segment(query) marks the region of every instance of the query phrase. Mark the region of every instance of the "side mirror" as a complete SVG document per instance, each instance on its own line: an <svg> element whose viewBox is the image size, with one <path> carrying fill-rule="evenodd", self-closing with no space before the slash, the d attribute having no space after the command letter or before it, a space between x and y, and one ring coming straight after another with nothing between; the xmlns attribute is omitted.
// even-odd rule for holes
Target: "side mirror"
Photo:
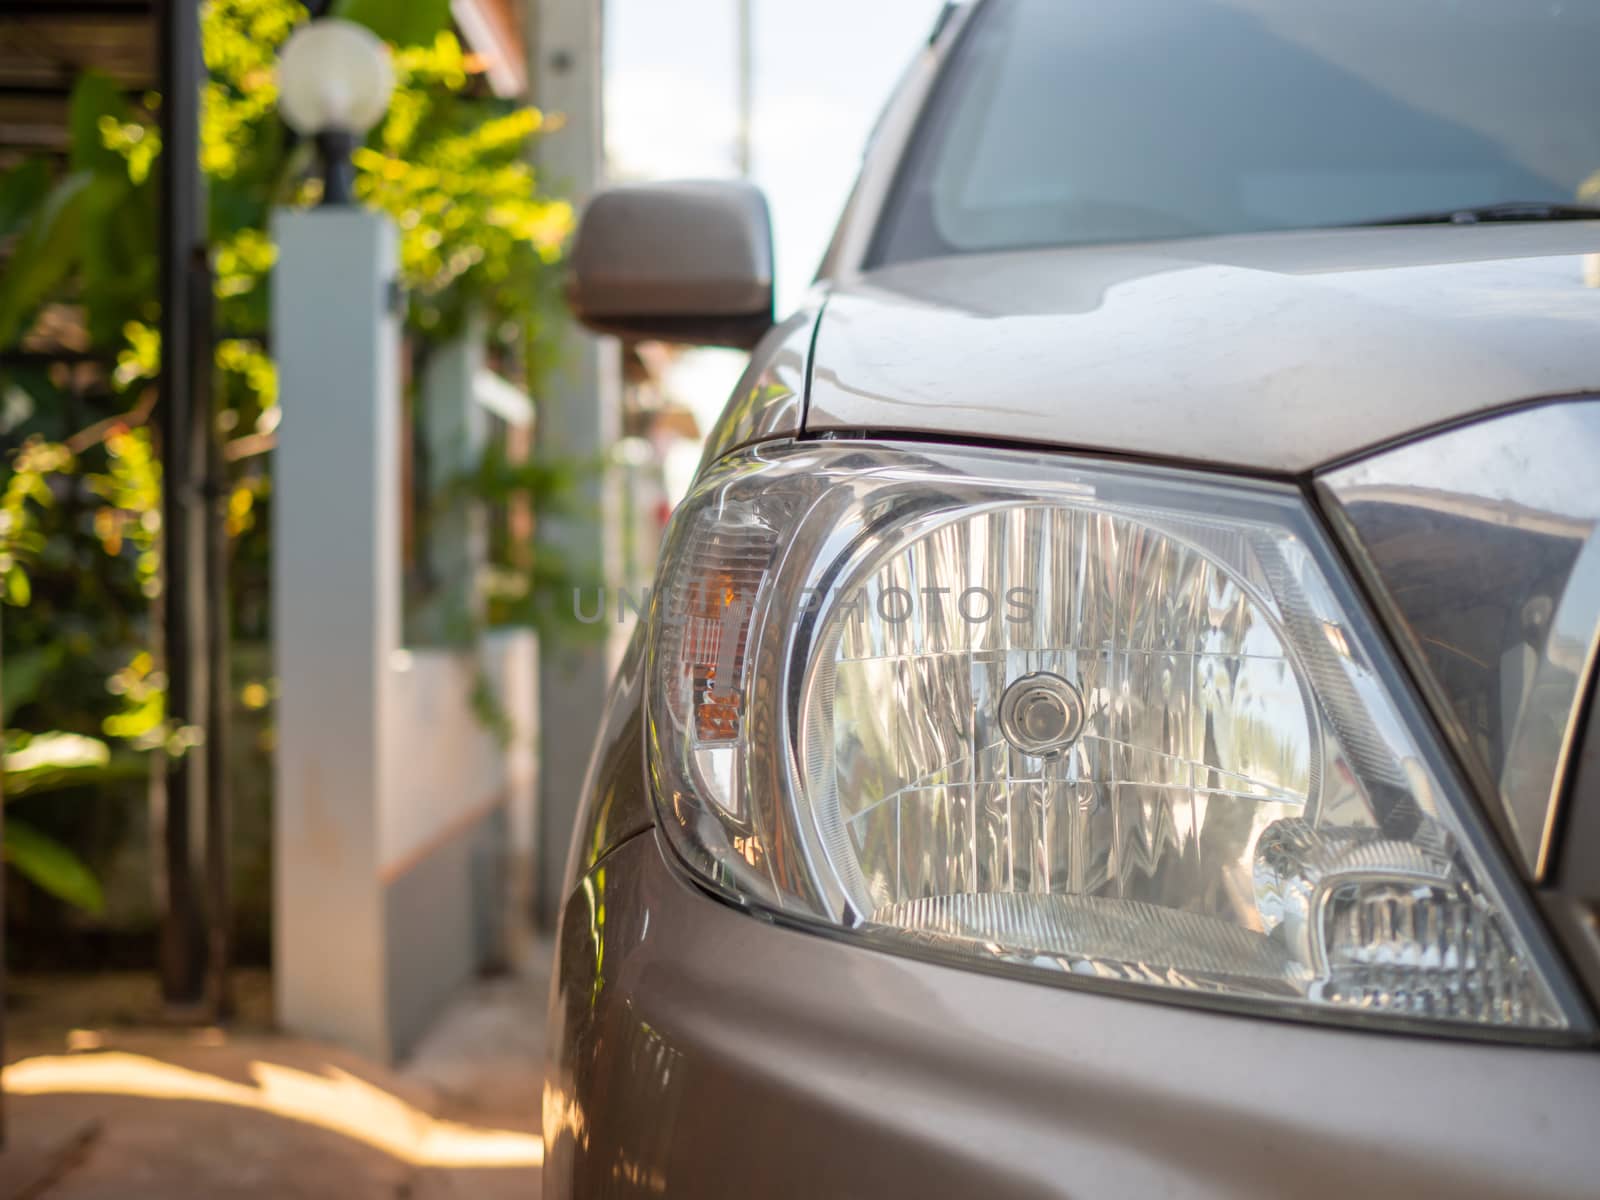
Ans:
<svg viewBox="0 0 1600 1200"><path fill-rule="evenodd" d="M616 187L597 194L588 205L577 231L567 282L568 301L577 318L594 331L631 338L751 349L774 323L774 267L770 214L762 192L748 183L709 181L660 183Z"/></svg>

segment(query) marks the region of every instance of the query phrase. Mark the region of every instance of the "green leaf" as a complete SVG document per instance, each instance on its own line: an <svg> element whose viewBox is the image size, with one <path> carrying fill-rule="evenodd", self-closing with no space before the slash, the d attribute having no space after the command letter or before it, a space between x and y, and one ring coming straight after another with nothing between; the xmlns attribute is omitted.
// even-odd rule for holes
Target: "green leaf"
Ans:
<svg viewBox="0 0 1600 1200"><path fill-rule="evenodd" d="M6 602L14 607L27 608L31 598L31 586L25 569L19 565L13 565L5 574L4 585Z"/></svg>
<svg viewBox="0 0 1600 1200"><path fill-rule="evenodd" d="M87 785L101 785L120 780L138 778L146 774L146 760L139 754L112 755L108 746L98 739L64 732L53 732L29 736L8 730L7 740L20 739L4 756L4 786L6 800Z"/></svg>
<svg viewBox="0 0 1600 1200"><path fill-rule="evenodd" d="M45 681L62 663L66 651L58 642L43 647L21 652L7 649L0 672L0 724L8 724L16 710L38 698Z"/></svg>
<svg viewBox="0 0 1600 1200"><path fill-rule="evenodd" d="M8 748L4 757L4 768L9 773L23 773L40 769L70 769L105 766L109 761L109 747L96 739L77 734L62 732L50 732L34 735L25 735L26 740L14 749Z"/></svg>
<svg viewBox="0 0 1600 1200"><path fill-rule="evenodd" d="M8 798L19 798L86 786L103 787L122 782L143 780L149 777L148 758L142 753L115 754L107 764L99 766L85 766L34 772L21 776L8 777L6 784Z"/></svg>
<svg viewBox="0 0 1600 1200"><path fill-rule="evenodd" d="M338 0L333 9L333 15L364 25L392 44L400 47L430 45L438 33L451 27L450 0L406 0L402 4L392 0Z"/></svg>
<svg viewBox="0 0 1600 1200"><path fill-rule="evenodd" d="M7 237L17 232L42 202L49 190L51 184L49 165L43 158L30 158L19 163L0 180L0 238Z"/></svg>
<svg viewBox="0 0 1600 1200"><path fill-rule="evenodd" d="M101 887L87 865L71 851L50 837L13 818L8 818L5 823L3 849L4 858L21 874L43 890L84 911L95 914L103 912L104 902Z"/></svg>
<svg viewBox="0 0 1600 1200"><path fill-rule="evenodd" d="M117 84L108 76L89 70L79 77L73 88L69 103L69 161L72 172L87 171L126 176L128 166L122 156L106 147L101 128L101 118L109 116L120 124L130 120L130 110Z"/></svg>
<svg viewBox="0 0 1600 1200"><path fill-rule="evenodd" d="M10 347L23 334L39 307L69 275L77 260L85 200L94 176L80 171L64 178L52 188L17 242L12 258L0 278L0 348Z"/></svg>
<svg viewBox="0 0 1600 1200"><path fill-rule="evenodd" d="M156 242L158 224L151 203L152 187L132 185L125 175L97 175L84 196L81 230L82 291L92 342L97 345L117 345L124 325L139 318L157 294L158 248Z"/></svg>

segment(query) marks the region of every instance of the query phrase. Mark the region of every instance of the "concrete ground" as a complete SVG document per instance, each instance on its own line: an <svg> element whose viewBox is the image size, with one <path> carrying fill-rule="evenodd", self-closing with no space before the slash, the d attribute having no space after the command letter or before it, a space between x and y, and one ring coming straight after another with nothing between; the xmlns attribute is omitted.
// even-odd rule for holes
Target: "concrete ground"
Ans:
<svg viewBox="0 0 1600 1200"><path fill-rule="evenodd" d="M16 979L8 1022L6 1083L7 1149L0 1153L0 1200L236 1200L322 1198L361 1200L538 1197L542 1145L539 1134L548 947L538 947L516 973L472 982L405 1064L389 1069L344 1051L271 1031L265 974L240 974L240 1019L227 1030L165 1028L150 1019L157 1006L149 977L104 975L80 981Z"/></svg>

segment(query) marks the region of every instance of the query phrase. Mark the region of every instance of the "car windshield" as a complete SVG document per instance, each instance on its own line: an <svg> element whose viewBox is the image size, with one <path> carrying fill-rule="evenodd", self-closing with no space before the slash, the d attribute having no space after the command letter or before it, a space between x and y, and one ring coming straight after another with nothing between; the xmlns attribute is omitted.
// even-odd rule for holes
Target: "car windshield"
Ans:
<svg viewBox="0 0 1600 1200"><path fill-rule="evenodd" d="M1521 203L1600 205L1600 0L1021 0L985 0L962 36L917 132L869 257L873 265L960 252L1326 227Z"/></svg>

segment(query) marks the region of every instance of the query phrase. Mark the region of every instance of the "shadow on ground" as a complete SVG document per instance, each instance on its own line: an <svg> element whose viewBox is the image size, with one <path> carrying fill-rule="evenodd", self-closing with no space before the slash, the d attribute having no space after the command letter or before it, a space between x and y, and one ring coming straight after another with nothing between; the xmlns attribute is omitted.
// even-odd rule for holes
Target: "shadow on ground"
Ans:
<svg viewBox="0 0 1600 1200"><path fill-rule="evenodd" d="M119 995L103 978L85 983L92 996L62 994L52 1008L59 1018L53 1028L48 1013L32 1011L14 1032L5 1074L10 1142L0 1157L0 1200L163 1200L192 1197L367 1200L538 1197L542 1147L538 1132L547 954L534 953L528 970L471 984L406 1063L392 1070L338 1049L256 1028L174 1030L82 1019L102 1015L94 1006Z"/></svg>

